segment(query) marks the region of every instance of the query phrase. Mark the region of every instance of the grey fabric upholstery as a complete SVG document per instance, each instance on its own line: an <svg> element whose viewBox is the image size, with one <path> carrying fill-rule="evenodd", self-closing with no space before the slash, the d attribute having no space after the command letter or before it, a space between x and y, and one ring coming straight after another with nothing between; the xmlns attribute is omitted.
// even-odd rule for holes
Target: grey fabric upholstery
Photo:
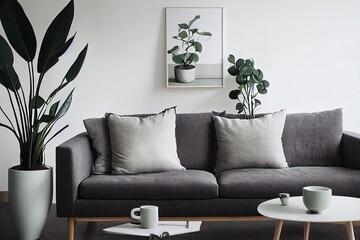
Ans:
<svg viewBox="0 0 360 240"><path fill-rule="evenodd" d="M307 166L305 167L296 167L280 169L245 169L228 171L217 174L217 176L220 192L220 197L229 198L238 198L242 199L253 198L276 198L280 192L285 192L290 193L291 196L302 196L302 189L304 186L315 185L325 186L332 189L334 195L340 195L356 197L360 197L360 171L358 170L348 168L331 166L329 167L313 167Z"/></svg>
<svg viewBox="0 0 360 240"><path fill-rule="evenodd" d="M188 169L203 169L210 172L186 171L193 177L183 176L171 176L172 181L156 180L157 182L146 181L142 177L137 180L121 176L92 175L92 170L96 154L87 133L83 133L74 137L56 148L56 175L57 213L59 217L114 217L129 216L130 209L146 204L158 205L160 210L160 216L184 217L191 216L249 216L258 215L256 208L262 201L276 197L279 192L288 192L293 195L301 195L301 188L305 185L323 185L331 187L336 194L360 197L360 135L346 132L342 134L341 152L346 168L330 166L314 166L294 167L287 169L246 169L224 172L217 174L218 186L215 181L214 176L210 174L214 166L215 144L214 128L211 113L196 113L192 114L177 114L176 134L178 147L178 154L182 164ZM333 140L335 149L331 154L329 162L316 152L316 147L306 145L311 133L319 141L320 137L327 129L315 129L315 125L319 124L323 121L330 126L334 125L336 129L340 129L338 124L340 119L339 110L314 116L298 114L288 114L284 129L289 131L283 137L283 144L290 166L303 165L311 165L313 160L319 165L331 164L338 164L338 145L337 140ZM104 199L102 190L114 183L119 180L120 187L119 191L112 191L111 186L106 194L111 195L109 199ZM162 196L162 199L120 199L125 196L140 197L145 198L145 195L156 197ZM137 192L138 186L146 190L145 184L156 186L156 191L142 192ZM80 199L79 194L86 196L92 196L98 199ZM308 117L313 125L308 126L303 123ZM331 131L336 138L339 130ZM323 151L321 143L316 142L317 146ZM169 200L169 196L179 199ZM299 153L301 148L306 153ZM325 115L327 120L321 119ZM100 181L96 179L105 179Z"/></svg>
<svg viewBox="0 0 360 240"><path fill-rule="evenodd" d="M177 114L176 125L176 137L178 154L181 164L187 169L196 169L203 170L212 171L214 166L214 139L215 135L213 127L212 114L210 113L194 113L190 114Z"/></svg>
<svg viewBox="0 0 360 240"><path fill-rule="evenodd" d="M92 145L96 153L96 159L94 163L94 168L93 170L94 174L102 174L111 173L111 148L109 131L107 121L105 117L97 118L87 119L83 121L88 134L92 141Z"/></svg>
<svg viewBox="0 0 360 240"><path fill-rule="evenodd" d="M343 129L342 124L342 109L334 109L336 110L311 113L302 113L288 114L286 120L282 138L284 151L289 166L342 166L340 147Z"/></svg>
<svg viewBox="0 0 360 240"><path fill-rule="evenodd" d="M80 183L92 173L94 159L90 139L86 133L82 133L65 142L56 148L56 181L57 213L63 216L74 216L75 212L75 201L78 197L78 187Z"/></svg>
<svg viewBox="0 0 360 240"><path fill-rule="evenodd" d="M344 166L360 170L360 134L347 131L346 130L343 134L342 139L341 150L344 163Z"/></svg>
<svg viewBox="0 0 360 240"><path fill-rule="evenodd" d="M343 130L342 109L336 109L334 110L310 113L299 113L287 114L282 137L283 148L287 163L291 166L342 166L343 164L341 157L340 146ZM232 119L237 118L244 119L244 115L232 114L226 114L225 117ZM266 114L259 114L255 117L260 117Z"/></svg>
<svg viewBox="0 0 360 240"><path fill-rule="evenodd" d="M79 187L79 198L88 199L124 199L129 200L133 199L142 200L169 200L180 199L184 200L189 199L209 199L218 197L218 187L215 176L209 172L198 170L180 170L176 171L170 171L154 173L146 173L134 175L94 175L84 180Z"/></svg>
<svg viewBox="0 0 360 240"><path fill-rule="evenodd" d="M131 209L144 205L155 205L159 207L159 217L203 217L210 216L208 217L221 216L256 216L260 214L257 211L257 206L268 199L231 199L217 198L215 199L193 200L114 200L98 200L78 199L75 204L76 212L76 216L87 217L111 217L115 216L124 217L128 217L130 213Z"/></svg>

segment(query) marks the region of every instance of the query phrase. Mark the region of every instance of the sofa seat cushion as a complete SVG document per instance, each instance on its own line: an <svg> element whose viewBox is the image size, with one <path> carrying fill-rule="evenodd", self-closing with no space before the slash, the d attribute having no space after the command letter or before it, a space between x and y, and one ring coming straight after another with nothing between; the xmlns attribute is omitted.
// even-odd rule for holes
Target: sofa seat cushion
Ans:
<svg viewBox="0 0 360 240"><path fill-rule="evenodd" d="M85 199L114 200L156 200L197 199L210 199L218 197L218 187L216 179L212 173L200 170L179 170L177 171L171 171L152 173L147 173L132 175L93 175L84 180L79 187L79 198Z"/></svg>
<svg viewBox="0 0 360 240"><path fill-rule="evenodd" d="M218 173L217 176L220 192L220 196L226 198L258 199L260 198L264 199L277 198L279 193L284 192L290 193L291 196L302 196L302 187L312 185L317 185L329 187L333 190L333 195L342 195L356 197L360 197L360 177L359 179L360 171L348 168L340 167L296 167L280 169L242 169L234 170Z"/></svg>

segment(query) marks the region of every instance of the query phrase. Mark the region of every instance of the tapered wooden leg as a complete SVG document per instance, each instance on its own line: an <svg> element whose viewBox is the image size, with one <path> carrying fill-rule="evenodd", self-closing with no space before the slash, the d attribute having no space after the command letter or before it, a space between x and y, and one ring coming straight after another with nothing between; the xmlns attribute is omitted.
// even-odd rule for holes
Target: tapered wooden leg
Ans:
<svg viewBox="0 0 360 240"><path fill-rule="evenodd" d="M67 219L68 231L68 240L74 240L75 226L75 219L74 217L70 217Z"/></svg>
<svg viewBox="0 0 360 240"><path fill-rule="evenodd" d="M348 236L348 240L355 240L355 237L353 227L353 223L351 222L347 222L346 224Z"/></svg>
<svg viewBox="0 0 360 240"><path fill-rule="evenodd" d="M276 240L279 240L280 238L281 233L283 224L283 220L277 220L276 225L275 233L274 234L274 238L272 239Z"/></svg>
<svg viewBox="0 0 360 240"><path fill-rule="evenodd" d="M305 222L304 225L304 240L309 240L310 225L310 224L309 222Z"/></svg>

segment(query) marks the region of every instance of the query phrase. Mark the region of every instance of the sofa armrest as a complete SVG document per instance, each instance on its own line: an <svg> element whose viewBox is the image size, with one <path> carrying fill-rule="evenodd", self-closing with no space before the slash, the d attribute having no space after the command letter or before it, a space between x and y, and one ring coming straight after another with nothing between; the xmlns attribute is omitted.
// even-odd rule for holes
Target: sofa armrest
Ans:
<svg viewBox="0 0 360 240"><path fill-rule="evenodd" d="M347 131L344 131L342 137L342 142L341 147L342 151L342 155L344 163L344 166L351 168L358 169L360 170L360 134Z"/></svg>
<svg viewBox="0 0 360 240"><path fill-rule="evenodd" d="M82 133L59 145L56 149L56 187L57 213L58 217L70 217L75 216L75 201L78 195L78 187L81 182L92 174L93 164L93 154L90 139L86 133Z"/></svg>

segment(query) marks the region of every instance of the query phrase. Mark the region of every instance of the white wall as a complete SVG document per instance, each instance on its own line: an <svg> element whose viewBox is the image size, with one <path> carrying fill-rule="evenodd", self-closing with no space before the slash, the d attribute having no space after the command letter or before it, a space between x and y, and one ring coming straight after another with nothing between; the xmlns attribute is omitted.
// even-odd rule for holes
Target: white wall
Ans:
<svg viewBox="0 0 360 240"><path fill-rule="evenodd" d="M261 68L271 84L268 94L261 98L263 104L262 113L286 108L290 112L309 112L344 107L344 129L360 132L359 84L360 78L360 0L307 0L299 1L277 0L256 0L252 1L236 0L201 0L193 1L161 0L75 0L75 16L72 32L78 31L75 41L71 49L49 73L46 80L46 85L49 90L56 86L84 45L89 42L88 55L81 73L75 83L76 89L71 109L58 126L69 123L70 127L49 145L46 154L47 164L54 167L55 146L84 130L82 119L103 116L104 112L133 113L158 112L167 107L178 105L178 112L196 112L216 110L226 110L233 113L236 102L228 99L228 92L236 86L234 79L226 74L226 87L215 89L166 89L165 50L165 7L215 7L219 6L224 8L224 61L227 67L226 57L232 52L237 57L253 57L257 67ZM47 27L55 16L68 1L20 0L36 31L39 45ZM0 129L0 191L7 190L7 169L19 162L18 144L8 131ZM26 65L17 58L16 67L22 78L26 81ZM8 100L3 89L0 89L0 105L6 105Z"/></svg>

